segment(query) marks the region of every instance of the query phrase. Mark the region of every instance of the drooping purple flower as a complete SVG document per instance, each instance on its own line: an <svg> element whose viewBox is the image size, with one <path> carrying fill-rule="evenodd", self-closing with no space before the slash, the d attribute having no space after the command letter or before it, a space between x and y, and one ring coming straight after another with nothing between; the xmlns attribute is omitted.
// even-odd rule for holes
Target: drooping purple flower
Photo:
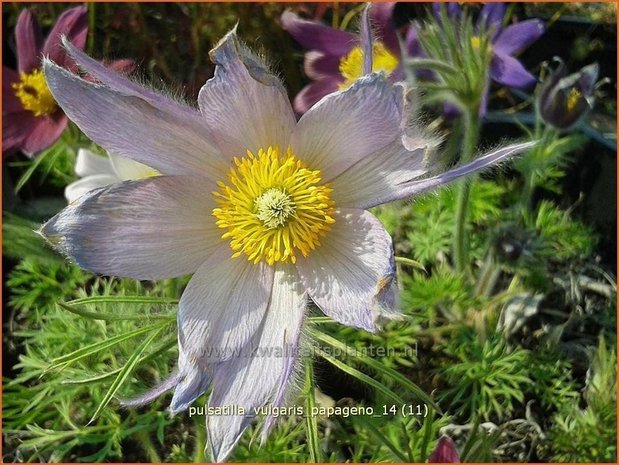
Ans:
<svg viewBox="0 0 619 465"><path fill-rule="evenodd" d="M116 184L86 193L46 223L40 231L55 248L95 273L153 280L194 273L180 300L178 312L179 368L171 378L135 402L149 401L169 389L175 389L170 408L174 413L185 409L210 387L210 407L238 406L246 412L206 417L211 458L219 462L228 456L260 406L281 406L299 364L302 328L310 299L329 316L344 324L375 332L383 319L397 317L394 255L390 236L367 208L429 190L503 160L532 144L522 144L497 150L466 165L426 179L418 179L429 172L423 157L431 144L409 128L403 85L390 83L382 74L373 73L320 100L297 121L283 86L258 58L239 43L234 29L210 52L217 69L198 94L198 110L143 87L110 70L67 43L68 51L77 64L98 81L96 85L46 60L45 74L51 93L66 113L89 137L107 151L133 159L157 170L162 176ZM262 433L265 438L275 419L268 416Z"/></svg>
<svg viewBox="0 0 619 465"><path fill-rule="evenodd" d="M305 73L313 82L306 86L294 99L294 109L301 114L326 95L349 86L363 75L362 69L363 53L359 35L326 26L318 22L301 19L294 13L287 11L281 17L283 28L289 32L299 44L309 51L305 54L304 67ZM404 78L401 60L401 51L392 15L396 3L378 3L372 5L369 13L371 24L375 27L376 39L373 45L373 71L384 71L393 83ZM418 56L419 46L414 28L410 27L405 38L406 49L409 56Z"/></svg>
<svg viewBox="0 0 619 465"><path fill-rule="evenodd" d="M599 72L599 67L597 63L591 64L572 74L568 75L565 65L559 58L554 58L558 63L557 68L551 72L542 84L538 96L537 103L540 114L544 121L557 129L568 130L577 125L593 108L595 97L594 93Z"/></svg>
<svg viewBox="0 0 619 465"><path fill-rule="evenodd" d="M428 459L428 463L460 463L460 457L456 447L453 441L447 436L442 436L437 443L435 448Z"/></svg>
<svg viewBox="0 0 619 465"><path fill-rule="evenodd" d="M18 150L23 150L26 154L31 155L50 146L59 138L66 127L68 121L61 109L56 103L46 84L41 67L41 57L46 56L61 66L75 71L75 66L67 56L60 43L61 36L66 36L76 47L83 49L88 33L86 7L82 5L63 12L44 41L37 20L32 11L24 10L19 15L15 29L15 38L18 70L16 71L3 66L2 107L2 144L3 156ZM112 65L119 70L128 70L133 66L131 61L122 60Z"/></svg>

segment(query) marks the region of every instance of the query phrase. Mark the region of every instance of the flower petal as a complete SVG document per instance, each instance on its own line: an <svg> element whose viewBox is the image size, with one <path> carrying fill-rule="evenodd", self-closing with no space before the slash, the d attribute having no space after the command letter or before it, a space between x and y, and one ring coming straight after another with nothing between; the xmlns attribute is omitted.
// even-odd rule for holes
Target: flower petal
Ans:
<svg viewBox="0 0 619 465"><path fill-rule="evenodd" d="M396 3L394 2L373 3L371 6L369 15L370 15L371 24L376 28L377 35L376 40L383 42L388 49L397 56L400 56L400 47L393 18L393 13Z"/></svg>
<svg viewBox="0 0 619 465"><path fill-rule="evenodd" d="M339 71L340 57L333 55L317 51L308 51L304 57L304 70L306 75L311 79L315 80L327 77L343 80Z"/></svg>
<svg viewBox="0 0 619 465"><path fill-rule="evenodd" d="M392 317L396 315L395 304L396 291L395 280L395 264L391 238L379 221L370 212L354 209L341 209L336 213L334 225L322 244L306 258L299 258L296 265L303 284L310 296L325 314L344 324L374 332L381 317Z"/></svg>
<svg viewBox="0 0 619 465"><path fill-rule="evenodd" d="M489 2L484 4L479 16L478 23L478 27L482 26L486 29L494 28L495 34L500 29L506 12L506 5L502 2Z"/></svg>
<svg viewBox="0 0 619 465"><path fill-rule="evenodd" d="M61 14L48 36L43 47L42 54L62 67L68 67L72 64L61 44L61 37L64 36L78 48L83 49L87 40L88 26L87 9L85 5L81 5L65 11Z"/></svg>
<svg viewBox="0 0 619 465"><path fill-rule="evenodd" d="M3 115L2 122L2 148L3 154L6 154L22 148L24 139L30 134L35 123L36 118L32 112L27 110L19 112L11 113L10 116Z"/></svg>
<svg viewBox="0 0 619 465"><path fill-rule="evenodd" d="M321 169L324 181L328 181L367 156L374 154L401 136L402 128L403 88L398 85L392 85L382 75L375 74L358 79L350 88L329 95L315 105L301 117L293 134L291 145L293 151L312 169Z"/></svg>
<svg viewBox="0 0 619 465"><path fill-rule="evenodd" d="M143 164L125 157L109 154L109 158L112 166L115 173L121 181L132 180L137 180L147 178L158 174L155 170Z"/></svg>
<svg viewBox="0 0 619 465"><path fill-rule="evenodd" d="M525 69L523 65L515 58L495 51L492 60L490 70L490 77L497 82L506 86L520 88L527 88L533 86L538 80Z"/></svg>
<svg viewBox="0 0 619 465"><path fill-rule="evenodd" d="M207 123L213 130L222 153L229 158L245 156L248 149L256 155L259 149L266 149L270 146L278 147L283 150L288 147L289 138L296 121L286 91L280 82L262 63L260 59L240 44L236 35L236 30L231 30L210 53L211 60L217 65L214 76L201 89L198 98L200 110Z"/></svg>
<svg viewBox="0 0 619 465"><path fill-rule="evenodd" d="M75 164L75 174L82 178L87 176L100 175L106 175L115 176L115 172L111 161L109 157L95 153L87 149L79 148ZM117 182L122 181L117 178Z"/></svg>
<svg viewBox="0 0 619 465"><path fill-rule="evenodd" d="M329 78L323 78L311 83L302 89L297 95L294 100L294 108L297 113L302 114L308 111L310 108L324 97L339 90L339 83L344 79L328 77Z"/></svg>
<svg viewBox="0 0 619 465"><path fill-rule="evenodd" d="M27 155L31 156L53 145L60 137L64 131L68 123L67 117L59 110L48 116L35 117L29 134L24 139L22 145L22 149Z"/></svg>
<svg viewBox="0 0 619 465"><path fill-rule="evenodd" d="M330 181L333 187L332 197L338 207L367 209L375 205L374 200L384 195L393 194L399 191L399 185L420 177L426 173L425 164L427 152L435 147L428 140L426 146L410 150L403 145L401 140L397 140L372 156L366 157Z"/></svg>
<svg viewBox="0 0 619 465"><path fill-rule="evenodd" d="M196 176L161 176L139 181L128 181L88 193L64 209L42 227L40 233L57 249L74 260L84 268L101 274L151 280L179 276L194 272L221 243L220 233L211 214L215 204L213 197L205 193L211 192L216 186L204 178Z"/></svg>
<svg viewBox="0 0 619 465"><path fill-rule="evenodd" d="M273 280L273 268L263 263L256 265L244 258L231 259L232 252L228 245L222 242L217 250L195 273L184 292L179 304L178 321L179 335L179 372L190 380L204 378L214 365L236 357L260 328L270 298ZM189 405L199 394L192 387L193 383L181 382L175 393L171 408L173 412Z"/></svg>
<svg viewBox="0 0 619 465"><path fill-rule="evenodd" d="M33 13L27 9L23 9L19 16L15 28L15 38L16 42L18 71L28 73L35 69L40 68L41 62L41 52L43 40L39 25L37 20Z"/></svg>
<svg viewBox="0 0 619 465"><path fill-rule="evenodd" d="M388 194L374 199L373 205L378 205L398 200L404 199L435 189L462 177L485 169L507 160L513 156L532 148L538 142L534 141L510 145L484 155L465 165L457 167L433 177L414 181L398 185L398 191L394 194Z"/></svg>
<svg viewBox="0 0 619 465"><path fill-rule="evenodd" d="M536 19L532 19L517 23L506 28L500 33L493 44L493 49L502 55L513 55L523 50L540 37L545 32L545 27L542 21Z"/></svg>
<svg viewBox="0 0 619 465"><path fill-rule="evenodd" d="M439 440L436 445L434 451L430 455L428 459L428 463L460 463L460 458L456 447L452 440L446 436L442 436Z"/></svg>
<svg viewBox="0 0 619 465"><path fill-rule="evenodd" d="M98 174L96 175L90 175L71 183L65 187L64 193L68 203L71 203L87 193L96 189L108 186L120 182L120 181L115 175Z"/></svg>
<svg viewBox="0 0 619 465"><path fill-rule="evenodd" d="M271 298L260 331L249 345L236 357L218 366L214 379L212 393L208 403L210 407L235 405L245 409L245 415L215 415L207 417L207 430L211 456L214 463L225 460L254 416L254 410L270 404L276 406L280 406L297 363L300 334L306 310L307 300L293 267L279 264L275 269L275 273ZM273 421L268 419L263 434L267 432Z"/></svg>
<svg viewBox="0 0 619 465"><path fill-rule="evenodd" d="M3 121L5 115L17 112L20 112L24 110L23 106L15 94L15 91L11 85L19 81L19 75L15 71L4 66L2 66L2 107Z"/></svg>
<svg viewBox="0 0 619 465"><path fill-rule="evenodd" d="M285 11L282 15L281 20L283 28L293 36L295 40L308 50L316 50L340 57L347 55L358 44L358 39L354 34L329 27L318 22L305 20L300 18L294 13L290 11Z"/></svg>
<svg viewBox="0 0 619 465"><path fill-rule="evenodd" d="M77 63L80 68L88 74L90 78L94 78L105 86L123 95L141 98L158 109L165 112L169 112L174 114L181 113L178 118L183 117L193 121L192 125L203 125L198 112L186 105L146 88L138 83L132 81L123 75L126 68L126 64L120 64L124 66L122 70L119 70L113 65L119 62L114 62L108 67L96 60L90 57L66 40L62 40L63 45L72 59Z"/></svg>
<svg viewBox="0 0 619 465"><path fill-rule="evenodd" d="M47 81L53 96L69 117L95 142L109 152L128 157L147 165L164 174L180 174L221 177L225 176L229 166L210 142L208 129L196 112L192 117L183 111L174 112L170 106L157 107L141 96L118 89L109 88L86 81L45 59L44 66Z"/></svg>

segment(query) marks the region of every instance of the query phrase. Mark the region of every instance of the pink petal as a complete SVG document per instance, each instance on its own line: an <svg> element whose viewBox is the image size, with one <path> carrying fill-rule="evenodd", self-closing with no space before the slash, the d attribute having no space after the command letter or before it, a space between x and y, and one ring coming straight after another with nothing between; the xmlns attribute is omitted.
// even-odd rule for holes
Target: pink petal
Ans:
<svg viewBox="0 0 619 465"><path fill-rule="evenodd" d="M31 11L24 9L19 16L15 28L15 38L16 40L18 71L28 73L35 69L40 67L41 63L41 50L43 42L42 35L36 18Z"/></svg>
<svg viewBox="0 0 619 465"><path fill-rule="evenodd" d="M48 36L43 47L43 55L62 67L66 67L71 64L61 44L61 36L66 36L69 41L76 47L80 49L84 48L86 42L88 30L87 15L87 8L84 4L65 11L61 14Z"/></svg>
<svg viewBox="0 0 619 465"><path fill-rule="evenodd" d="M25 110L20 112L16 112L9 115L3 115L2 128L2 146L3 156L21 149L25 138L31 132L35 122L34 114L29 111Z"/></svg>
<svg viewBox="0 0 619 465"><path fill-rule="evenodd" d="M18 73L4 66L2 68L2 112L4 118L4 115L16 112L20 112L24 110L23 106L15 94L15 91L11 85L20 81Z"/></svg>
<svg viewBox="0 0 619 465"><path fill-rule="evenodd" d="M282 15L281 19L283 28L287 31L305 48L309 50L316 50L340 57L347 55L358 42L358 38L353 34L326 26L318 22L305 20L300 18L295 14L290 11L286 11Z"/></svg>
<svg viewBox="0 0 619 465"><path fill-rule="evenodd" d="M308 85L301 90L294 99L294 108L297 113L302 114L308 111L310 108L324 97L339 90L339 84L344 80L330 77L326 78L320 79Z"/></svg>
<svg viewBox="0 0 619 465"><path fill-rule="evenodd" d="M29 155L35 154L53 145L60 137L64 131L68 123L67 117L61 111L57 111L51 115L45 116L35 117L30 133L24 139L22 149Z"/></svg>

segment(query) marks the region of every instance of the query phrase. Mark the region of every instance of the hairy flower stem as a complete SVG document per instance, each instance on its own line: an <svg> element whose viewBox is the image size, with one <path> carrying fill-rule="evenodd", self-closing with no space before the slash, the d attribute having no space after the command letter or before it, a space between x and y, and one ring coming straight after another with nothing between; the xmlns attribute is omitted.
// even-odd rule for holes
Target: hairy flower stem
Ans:
<svg viewBox="0 0 619 465"><path fill-rule="evenodd" d="M195 437L194 454L193 463L204 463L205 461L206 435L204 421L200 420L195 420ZM199 416L195 416L196 419L200 418Z"/></svg>
<svg viewBox="0 0 619 465"><path fill-rule="evenodd" d="M313 367L313 360L309 357L305 362L305 384L304 388L305 402L305 407L306 413L305 417L306 421L306 439L310 455L309 462L316 463L322 462L322 455L319 442L316 416L312 415L312 412L315 406L315 391Z"/></svg>
<svg viewBox="0 0 619 465"><path fill-rule="evenodd" d="M150 462L155 463L160 463L161 460L151 439L147 431L142 430L138 432L137 431L136 435L144 451L145 451Z"/></svg>
<svg viewBox="0 0 619 465"><path fill-rule="evenodd" d="M467 271L469 262L468 252L469 246L468 238L466 234L466 225L468 218L468 211L470 191L474 178L459 182L456 209L456 220L453 247L453 255L455 267L458 272L463 272ZM477 144L479 132L479 124L478 107L470 108L463 116L464 120L464 137L463 146L460 163L468 163L473 157Z"/></svg>

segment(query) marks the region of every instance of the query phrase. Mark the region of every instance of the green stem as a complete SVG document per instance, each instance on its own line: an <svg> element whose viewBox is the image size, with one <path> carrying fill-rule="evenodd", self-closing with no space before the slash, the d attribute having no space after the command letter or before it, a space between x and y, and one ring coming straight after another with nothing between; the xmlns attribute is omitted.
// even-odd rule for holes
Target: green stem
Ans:
<svg viewBox="0 0 619 465"><path fill-rule="evenodd" d="M475 295L480 296L488 296L490 295L498 277L500 270L495 263L493 253L490 248L488 251L478 278L475 290Z"/></svg>
<svg viewBox="0 0 619 465"><path fill-rule="evenodd" d="M315 463L323 462L318 435L318 430L316 417L311 413L314 411L315 403L315 392L313 368L313 359L307 358L305 365L305 385L304 389L305 399L305 413L307 442L310 456L308 462Z"/></svg>
<svg viewBox="0 0 619 465"><path fill-rule="evenodd" d="M150 462L155 463L161 463L161 460L151 439L147 432L143 430L136 433L138 439L142 447L146 453L148 457Z"/></svg>
<svg viewBox="0 0 619 465"><path fill-rule="evenodd" d="M459 182L456 209L456 222L453 246L453 253L455 266L457 271L462 272L466 271L468 267L468 251L469 247L468 238L466 234L466 225L468 218L468 211L470 191L473 179ZM473 158L477 144L479 129L479 124L478 107L469 109L464 115L464 136L463 147L461 155L461 163L468 163Z"/></svg>
<svg viewBox="0 0 619 465"><path fill-rule="evenodd" d="M195 427L195 443L194 456L193 463L204 463L205 455L206 434L204 421L198 420L194 421ZM193 418L201 418L197 416Z"/></svg>

